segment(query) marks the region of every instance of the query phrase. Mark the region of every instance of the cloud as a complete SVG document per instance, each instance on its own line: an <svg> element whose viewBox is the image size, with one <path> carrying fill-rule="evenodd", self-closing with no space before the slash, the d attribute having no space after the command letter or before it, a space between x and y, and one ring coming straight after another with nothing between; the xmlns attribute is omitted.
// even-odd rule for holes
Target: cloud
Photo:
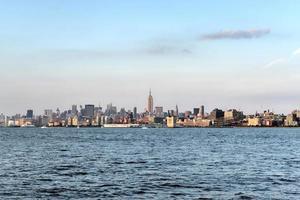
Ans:
<svg viewBox="0 0 300 200"><path fill-rule="evenodd" d="M300 55L300 48L299 48L295 50L292 55L295 56Z"/></svg>
<svg viewBox="0 0 300 200"><path fill-rule="evenodd" d="M274 60L270 62L263 67L264 69L268 69L273 67L277 65L285 62L286 60L282 58L280 58L275 60Z"/></svg>
<svg viewBox="0 0 300 200"><path fill-rule="evenodd" d="M263 66L262 68L267 69L271 68L279 64L286 63L284 64L288 64L290 63L296 58L294 57L300 55L300 48L299 48L297 49L291 53L289 57L276 59Z"/></svg>
<svg viewBox="0 0 300 200"><path fill-rule="evenodd" d="M163 45L156 45L145 49L145 53L152 55L164 55L181 54L190 54L193 52L189 49L187 48L177 47L179 46Z"/></svg>
<svg viewBox="0 0 300 200"><path fill-rule="evenodd" d="M251 30L226 30L214 33L206 34L202 36L201 35L201 40L213 40L230 39L248 39L259 38L264 36L270 33L272 31L269 29L253 29Z"/></svg>

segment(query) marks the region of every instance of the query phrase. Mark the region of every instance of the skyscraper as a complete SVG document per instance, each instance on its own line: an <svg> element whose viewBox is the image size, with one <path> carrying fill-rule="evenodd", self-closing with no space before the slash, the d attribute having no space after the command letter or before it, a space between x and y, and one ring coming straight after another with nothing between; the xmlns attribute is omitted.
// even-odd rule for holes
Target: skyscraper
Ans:
<svg viewBox="0 0 300 200"><path fill-rule="evenodd" d="M76 115L78 111L77 110L77 105L72 105L72 110L71 111L72 115Z"/></svg>
<svg viewBox="0 0 300 200"><path fill-rule="evenodd" d="M159 107L155 107L155 116L158 117L163 117L164 115L163 111L163 107L161 106L157 106Z"/></svg>
<svg viewBox="0 0 300 200"><path fill-rule="evenodd" d="M27 110L26 117L28 119L32 119L33 117L33 110L29 109L31 110Z"/></svg>
<svg viewBox="0 0 300 200"><path fill-rule="evenodd" d="M194 108L193 111L193 115L197 116L200 112L200 108Z"/></svg>
<svg viewBox="0 0 300 200"><path fill-rule="evenodd" d="M148 104L147 111L152 114L153 112L153 98L151 94L151 90L150 88L148 99Z"/></svg>
<svg viewBox="0 0 300 200"><path fill-rule="evenodd" d="M84 113L84 117L88 117L93 118L94 114L94 105L88 104L86 106L85 104Z"/></svg>
<svg viewBox="0 0 300 200"><path fill-rule="evenodd" d="M137 107L134 107L133 110L133 118L136 119L137 117Z"/></svg>
<svg viewBox="0 0 300 200"><path fill-rule="evenodd" d="M204 109L204 105L201 105L200 110L200 112L199 113L201 118L204 118L205 113Z"/></svg>
<svg viewBox="0 0 300 200"><path fill-rule="evenodd" d="M48 118L52 119L53 113L52 109L46 109L44 112L44 116L48 117Z"/></svg>

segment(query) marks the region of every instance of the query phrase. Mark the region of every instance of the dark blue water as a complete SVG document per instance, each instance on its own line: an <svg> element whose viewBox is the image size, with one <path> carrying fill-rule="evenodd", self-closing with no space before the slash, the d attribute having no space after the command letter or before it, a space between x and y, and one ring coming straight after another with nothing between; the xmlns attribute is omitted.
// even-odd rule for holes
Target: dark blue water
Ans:
<svg viewBox="0 0 300 200"><path fill-rule="evenodd" d="M20 129L2 129L0 131L0 199L211 199L300 199L300 129L152 129Z"/></svg>

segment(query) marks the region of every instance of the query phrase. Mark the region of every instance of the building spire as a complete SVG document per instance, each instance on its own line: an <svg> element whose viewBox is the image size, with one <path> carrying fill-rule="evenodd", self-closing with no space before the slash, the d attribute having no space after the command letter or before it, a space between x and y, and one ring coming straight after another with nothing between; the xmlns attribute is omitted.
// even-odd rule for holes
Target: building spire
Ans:
<svg viewBox="0 0 300 200"><path fill-rule="evenodd" d="M150 114L153 113L153 98L151 94L151 87L149 91L148 101L147 104L148 102L147 109L147 110Z"/></svg>

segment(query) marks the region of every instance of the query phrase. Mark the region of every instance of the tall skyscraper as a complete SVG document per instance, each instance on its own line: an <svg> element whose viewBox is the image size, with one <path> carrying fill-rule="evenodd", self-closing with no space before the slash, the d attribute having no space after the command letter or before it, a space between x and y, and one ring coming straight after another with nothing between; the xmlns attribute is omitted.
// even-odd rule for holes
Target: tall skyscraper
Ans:
<svg viewBox="0 0 300 200"><path fill-rule="evenodd" d="M78 111L77 110L77 105L72 105L72 110L71 111L72 115L76 115Z"/></svg>
<svg viewBox="0 0 300 200"><path fill-rule="evenodd" d="M200 117L203 118L205 117L204 114L205 116L204 105L201 105L199 115L200 113Z"/></svg>
<svg viewBox="0 0 300 200"><path fill-rule="evenodd" d="M200 108L194 108L193 111L193 115L197 116L200 112Z"/></svg>
<svg viewBox="0 0 300 200"><path fill-rule="evenodd" d="M153 112L153 98L151 94L151 90L150 88L148 99L148 104L147 111L152 114Z"/></svg>
<svg viewBox="0 0 300 200"><path fill-rule="evenodd" d="M137 117L137 107L134 107L133 110L133 118L136 119Z"/></svg>
<svg viewBox="0 0 300 200"><path fill-rule="evenodd" d="M44 116L48 117L48 118L52 119L53 113L52 109L46 109L44 112Z"/></svg>
<svg viewBox="0 0 300 200"><path fill-rule="evenodd" d="M155 107L155 116L158 117L163 117L164 115L163 111L163 107L159 106L157 107Z"/></svg>
<svg viewBox="0 0 300 200"><path fill-rule="evenodd" d="M27 110L26 117L28 119L32 119L33 117L33 110L29 109L31 110Z"/></svg>
<svg viewBox="0 0 300 200"><path fill-rule="evenodd" d="M86 106L85 104L84 112L84 116L87 117L93 118L94 116L94 105L88 104Z"/></svg>
<svg viewBox="0 0 300 200"><path fill-rule="evenodd" d="M117 108L115 105L114 107L112 103L110 103L109 105L108 103L105 113L107 115L113 115L117 114Z"/></svg>

